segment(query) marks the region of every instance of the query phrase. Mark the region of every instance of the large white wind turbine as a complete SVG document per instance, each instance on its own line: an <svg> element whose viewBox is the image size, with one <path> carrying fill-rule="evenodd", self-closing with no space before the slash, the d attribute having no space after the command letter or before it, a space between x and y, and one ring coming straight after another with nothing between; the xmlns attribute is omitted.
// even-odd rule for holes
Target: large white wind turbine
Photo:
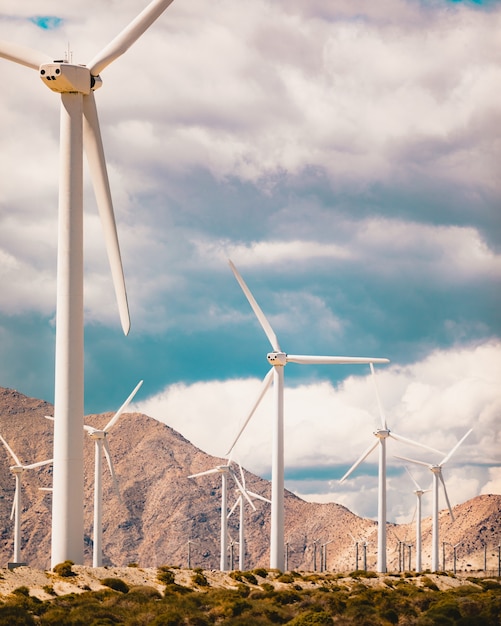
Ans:
<svg viewBox="0 0 501 626"><path fill-rule="evenodd" d="M463 442L474 429L470 429L441 461L435 464L430 463L395 455L396 458L424 466L429 468L433 475L433 481L432 488L433 494L432 517L432 572L439 571L439 481L441 482L449 511L452 519L454 522L454 517L447 492L445 482L442 473L442 469Z"/></svg>
<svg viewBox="0 0 501 626"><path fill-rule="evenodd" d="M381 423L381 427L375 430L373 433L377 440L367 448L361 456L345 474L340 480L341 484L378 446L379 450L378 479L378 541L377 564L377 571L383 573L387 571L387 512L386 493L387 489L386 482L386 439L391 438L414 446L418 446L442 454L439 451L406 438L398 435L389 429L382 407L376 382L374 368L372 363L370 363L371 375L375 388Z"/></svg>
<svg viewBox="0 0 501 626"><path fill-rule="evenodd" d="M425 490L421 487L407 467L405 468L416 488L414 492L416 495L416 506L415 510L416 530L416 573L420 573L422 569L422 534L421 530L422 520L422 496L432 490L428 489Z"/></svg>
<svg viewBox="0 0 501 626"><path fill-rule="evenodd" d="M20 542L21 538L20 529L21 522L20 518L22 510L22 499L21 476L25 470L37 468L52 463L52 459L25 465L22 464L17 456L2 436L0 434L0 440L13 460L15 465L11 466L10 471L15 475L15 491L13 505L11 513L11 519L14 518L14 542L13 563L21 563L20 552Z"/></svg>
<svg viewBox="0 0 501 626"><path fill-rule="evenodd" d="M214 468L188 476L188 478L194 478L207 475L220 474L222 483L221 490L221 531L220 554L220 571L228 571L228 543L227 520L228 516L227 491L227 480L230 469L229 463L225 465L219 465Z"/></svg>
<svg viewBox="0 0 501 626"><path fill-rule="evenodd" d="M84 425L85 430L89 436L95 443L95 463L94 486L94 512L93 535L93 567L98 567L102 565L102 506L103 502L102 489L102 465L103 451L106 458L112 479L116 490L119 496L118 486L109 449L107 435L112 428L117 422L132 400L143 383L142 379L137 385L129 396L103 429L98 429L92 426Z"/></svg>
<svg viewBox="0 0 501 626"><path fill-rule="evenodd" d="M85 66L62 61L26 47L4 41L0 42L0 56L12 61L36 70L45 85L61 96L60 139L60 160L56 324L55 379L54 486L52 520L52 566L69 558L78 564L83 562L83 445L82 436L84 395L83 234L83 148L86 153L103 228L123 330L127 335L130 325L128 307L114 215L94 95L94 91L102 84L100 73L127 50L174 0L153 0L129 25Z"/></svg>
<svg viewBox="0 0 501 626"><path fill-rule="evenodd" d="M251 411L230 448L231 451L256 409L273 379L275 399L275 412L273 426L272 480L271 530L270 549L270 567L283 570L285 558L284 531L284 366L288 363L309 364L332 364L377 363L388 363L388 359L382 358L360 357L295 355L287 354L281 349L274 331L231 259L229 263L232 270L267 337L272 347L273 351L267 354L267 360L273 366L264 378L259 396Z"/></svg>
<svg viewBox="0 0 501 626"><path fill-rule="evenodd" d="M232 515L237 507L239 507L239 570L245 570L245 554L246 550L245 539L245 500L247 500L253 510L257 511L253 501L255 499L270 503L272 501L254 492L247 489L245 480L245 476L242 468L240 465L240 472L241 480L238 479L234 472L231 472L237 486L237 498L228 515L228 519Z"/></svg>

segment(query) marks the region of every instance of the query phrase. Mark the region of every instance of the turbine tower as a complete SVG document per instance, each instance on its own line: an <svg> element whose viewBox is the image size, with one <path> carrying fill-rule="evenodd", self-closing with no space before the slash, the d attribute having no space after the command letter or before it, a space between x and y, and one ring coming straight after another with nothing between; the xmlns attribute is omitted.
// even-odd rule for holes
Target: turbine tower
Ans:
<svg viewBox="0 0 501 626"><path fill-rule="evenodd" d="M432 464L402 456L394 456L402 460L427 467L433 473L433 482L432 487L433 495L432 518L432 572L439 571L439 481L442 485L447 504L452 519L454 522L454 517L447 492L445 482L442 473L442 469L463 442L474 429L470 429L443 459L438 463Z"/></svg>
<svg viewBox="0 0 501 626"><path fill-rule="evenodd" d="M408 468L406 466L406 470L410 477L416 488L414 492L416 495L416 506L415 510L416 526L416 573L420 573L422 569L422 534L421 530L422 524L422 496L432 490L428 489L424 490L418 483Z"/></svg>
<svg viewBox="0 0 501 626"><path fill-rule="evenodd" d="M256 508L253 502L253 499L257 499L271 504L272 501L246 488L245 477L242 467L239 464L241 479L240 481L234 473L235 472L231 472L233 478L237 486L237 492L238 496L233 506L228 514L228 518L232 515L237 507L239 507L239 568L242 572L245 568L245 554L246 550L245 539L245 500L247 500L253 510L256 511Z"/></svg>
<svg viewBox="0 0 501 626"><path fill-rule="evenodd" d="M284 366L288 363L309 364L336 364L373 363L386 363L390 361L384 358L329 356L290 355L282 351L274 331L231 259L229 263L232 270L272 347L272 352L267 354L267 360L272 367L264 379L258 399L231 446L230 453L256 409L273 379L275 400L275 411L273 424L272 483L271 527L270 550L270 567L283 570L285 558L284 531Z"/></svg>
<svg viewBox="0 0 501 626"><path fill-rule="evenodd" d="M103 503L102 484L102 465L103 451L106 458L112 479L119 498L120 495L111 457L107 437L110 430L117 422L136 394L143 383L142 379L126 400L103 429L98 429L88 425L83 426L89 437L95 441L95 463L94 486L94 512L93 535L93 567L98 567L102 565L102 507Z"/></svg>
<svg viewBox="0 0 501 626"><path fill-rule="evenodd" d="M15 491L13 504L10 519L14 518L14 540L13 563L21 563L20 555L21 529L21 522L20 518L22 510L22 495L21 476L25 470L37 468L52 463L52 459L25 465L22 464L17 456L2 436L0 434L0 439L9 454L14 461L15 465L11 466L10 469L15 478Z"/></svg>
<svg viewBox="0 0 501 626"><path fill-rule="evenodd" d="M219 465L209 470L187 476L190 478L194 478L207 475L220 474L222 483L221 492L221 530L220 553L220 571L228 571L228 543L227 520L228 515L227 506L227 479L230 468L229 463L225 465Z"/></svg>
<svg viewBox="0 0 501 626"><path fill-rule="evenodd" d="M380 417L381 427L375 430L373 434L376 438L376 442L372 444L365 450L361 456L345 474L340 480L341 484L378 446L379 450L378 477L378 541L377 564L377 571L384 574L387 570L387 508L386 461L386 439L391 438L407 444L424 448L440 454L443 454L439 451L396 434L389 429L382 407L376 381L373 364L370 362L371 376L375 387L376 395Z"/></svg>
<svg viewBox="0 0 501 626"><path fill-rule="evenodd" d="M165 10L174 0L153 0L129 25L85 66L58 60L32 49L5 41L0 41L0 56L37 71L44 84L61 96L60 137L60 164L58 226L57 296L56 309L54 468L52 526L52 566L69 559L78 564L83 563L83 446L82 433L84 406L83 225L83 148L86 153L103 228L123 332L128 335L130 324L128 307L119 246L94 93L102 84L100 73L127 50Z"/></svg>

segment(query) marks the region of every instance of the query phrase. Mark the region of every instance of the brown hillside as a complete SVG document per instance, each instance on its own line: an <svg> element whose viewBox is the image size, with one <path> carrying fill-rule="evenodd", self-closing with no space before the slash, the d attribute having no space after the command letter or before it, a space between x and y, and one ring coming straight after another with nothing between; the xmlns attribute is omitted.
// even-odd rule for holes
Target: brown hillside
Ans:
<svg viewBox="0 0 501 626"><path fill-rule="evenodd" d="M107 468L103 469L105 495L103 535L104 564L119 566L136 563L144 567L154 567L165 564L187 566L189 540L192 567L219 568L219 542L221 479L217 474L189 480L188 475L211 468L224 461L204 453L171 428L147 416L135 413L123 415L108 438L121 493L121 503L113 489ZM369 568L375 568L377 524L371 520L360 518L341 505L308 503L286 491L286 538L289 556L289 569L307 570L320 569L322 544L327 542L327 568L339 571L353 570L355 566L354 544L349 534L368 541L367 559ZM53 423L43 417L52 414L53 407L45 402L27 397L14 390L0 388L0 432L24 464L52 457ZM491 555L497 545L501 523L500 516L501 496L479 496L455 508L456 521L451 523L447 511L442 511L441 532L444 539L452 544L462 542L458 553L458 567L479 569L483 566L483 542L487 541ZM50 465L23 474L22 557L30 566L43 569L50 568L50 528L51 494L38 488L50 486L52 469ZM256 501L256 512L246 507L247 557L246 569L268 565L269 504ZM0 452L0 566L12 561L13 527L10 516L14 492L14 479L9 471L10 459L2 446ZM85 457L85 566L92 563L93 443L83 432ZM269 498L269 482L246 471L247 487ZM423 520L424 567L429 561L431 534L431 519ZM112 416L108 414L86 416L85 423L103 427ZM388 539L388 568L398 569L398 553ZM389 525L402 538L413 539L414 527ZM230 518L230 536L238 541L238 513ZM234 493L230 479L229 505L233 505ZM494 569L494 557L489 556L489 568ZM237 560L238 545L233 552Z"/></svg>

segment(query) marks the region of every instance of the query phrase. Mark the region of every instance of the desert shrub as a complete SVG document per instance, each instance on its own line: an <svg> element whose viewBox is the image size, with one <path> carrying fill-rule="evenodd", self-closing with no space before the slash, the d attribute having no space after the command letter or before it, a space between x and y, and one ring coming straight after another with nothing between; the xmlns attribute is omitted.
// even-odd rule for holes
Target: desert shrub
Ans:
<svg viewBox="0 0 501 626"><path fill-rule="evenodd" d="M48 594L51 595L57 595L52 585L44 585L43 587L43 591Z"/></svg>
<svg viewBox="0 0 501 626"><path fill-rule="evenodd" d="M75 576L75 574L72 570L72 566L74 565L74 561L69 560L64 561L64 562L57 564L53 567L53 571L58 575L62 577L68 577Z"/></svg>
<svg viewBox="0 0 501 626"><path fill-rule="evenodd" d="M167 585L174 584L175 580L175 576L173 572L166 566L161 566L157 568L157 580L162 583Z"/></svg>
<svg viewBox="0 0 501 626"><path fill-rule="evenodd" d="M292 573L283 573L278 576L276 580L279 582L284 583L294 583L295 579Z"/></svg>
<svg viewBox="0 0 501 626"><path fill-rule="evenodd" d="M251 571L255 574L255 575L260 577L265 578L268 576L268 571L264 568L257 568Z"/></svg>
<svg viewBox="0 0 501 626"><path fill-rule="evenodd" d="M199 586L207 586L209 585L208 581L201 568L194 568L194 573L191 579L193 583Z"/></svg>
<svg viewBox="0 0 501 626"><path fill-rule="evenodd" d="M434 591L438 591L439 589L435 582L428 577L426 576L422 576L421 580L423 587Z"/></svg>
<svg viewBox="0 0 501 626"><path fill-rule="evenodd" d="M27 610L19 606L0 606L0 626L35 626L36 623L34 619Z"/></svg>
<svg viewBox="0 0 501 626"><path fill-rule="evenodd" d="M28 597L30 596L30 591L28 587L26 586L21 586L15 589L14 589L12 593L16 595Z"/></svg>
<svg viewBox="0 0 501 626"><path fill-rule="evenodd" d="M350 577L355 579L358 578L377 578L377 574L376 573L372 571L360 570L355 570L349 574Z"/></svg>
<svg viewBox="0 0 501 626"><path fill-rule="evenodd" d="M127 564L127 567L132 568L137 568L139 567L137 562L131 562Z"/></svg>
<svg viewBox="0 0 501 626"><path fill-rule="evenodd" d="M128 593L129 587L126 582L119 578L115 578L109 577L110 578L105 578L101 580L101 584L110 588L117 591L124 593Z"/></svg>
<svg viewBox="0 0 501 626"><path fill-rule="evenodd" d="M254 574L250 571L244 572L236 570L229 573L230 577L236 580L241 582L246 581L257 586L258 582Z"/></svg>
<svg viewBox="0 0 501 626"><path fill-rule="evenodd" d="M330 626L334 624L332 617L327 613L323 611L309 611L301 614L297 616L289 622L288 621L288 626Z"/></svg>
<svg viewBox="0 0 501 626"><path fill-rule="evenodd" d="M162 597L159 591L154 587L147 585L136 585L129 588L129 598L141 600L142 599L146 600L153 599L159 599Z"/></svg>

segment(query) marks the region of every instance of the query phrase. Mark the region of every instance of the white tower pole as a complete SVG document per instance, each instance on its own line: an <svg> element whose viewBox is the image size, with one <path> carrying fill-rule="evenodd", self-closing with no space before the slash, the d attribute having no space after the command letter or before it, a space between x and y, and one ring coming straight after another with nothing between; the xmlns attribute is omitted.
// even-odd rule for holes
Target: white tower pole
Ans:
<svg viewBox="0 0 501 626"><path fill-rule="evenodd" d="M416 527L416 573L420 573L422 568L422 534L421 530L422 508L422 497L423 493L419 491L416 492L417 498Z"/></svg>
<svg viewBox="0 0 501 626"><path fill-rule="evenodd" d="M93 567L100 567L102 564L102 460L103 444L104 438L95 438L95 472L94 495L94 516L93 539Z"/></svg>
<svg viewBox="0 0 501 626"><path fill-rule="evenodd" d="M439 523L438 525L439 517L439 482L438 475L441 470L441 467L432 467L433 477L433 490L432 513L432 572L437 572L439 569Z"/></svg>
<svg viewBox="0 0 501 626"><path fill-rule="evenodd" d="M386 556L386 477L386 439L388 435L388 431L382 430L378 432L379 442L379 461L378 494L378 544L377 571L381 573L385 573L387 569Z"/></svg>
<svg viewBox="0 0 501 626"><path fill-rule="evenodd" d="M21 563L20 550L21 528L20 518L21 519L22 504L21 483L21 476L24 470L20 467L15 467L11 470L15 477L15 486L14 519L14 548L13 559L14 563Z"/></svg>
<svg viewBox="0 0 501 626"><path fill-rule="evenodd" d="M240 494L240 509L239 532L239 569L244 572L245 568L245 535L244 526L245 522L244 507L244 499L242 494Z"/></svg>
<svg viewBox="0 0 501 626"><path fill-rule="evenodd" d="M82 139L82 93L62 93L61 98L61 139L58 242L56 339L55 358L55 403L52 535L52 568L58 563L68 559L78 564L83 563L83 503L84 499L83 456L84 368L83 323L83 217L82 196L83 192Z"/></svg>
<svg viewBox="0 0 501 626"><path fill-rule="evenodd" d="M284 367L277 364L274 368L275 418L273 425L272 487L270 557L270 568L283 570L284 566L284 405L283 401L284 395Z"/></svg>
<svg viewBox="0 0 501 626"><path fill-rule="evenodd" d="M227 525L227 472L223 471L221 474L222 482L221 507L221 542L220 565L220 571L227 571L228 567L228 548Z"/></svg>

